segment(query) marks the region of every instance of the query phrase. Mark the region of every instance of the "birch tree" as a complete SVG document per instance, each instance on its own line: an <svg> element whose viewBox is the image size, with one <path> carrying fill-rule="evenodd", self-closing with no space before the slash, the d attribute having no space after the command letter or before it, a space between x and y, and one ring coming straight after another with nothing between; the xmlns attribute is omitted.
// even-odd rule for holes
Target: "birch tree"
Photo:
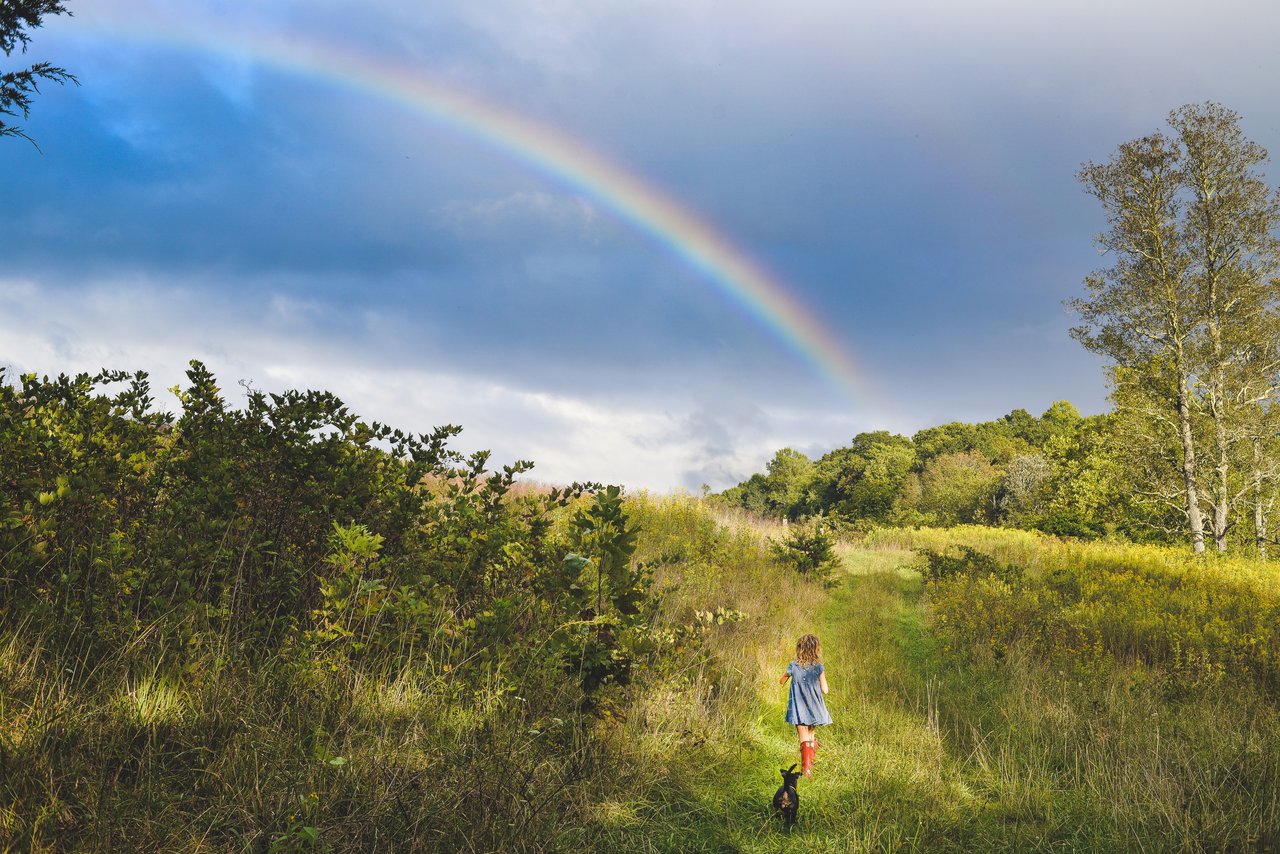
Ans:
<svg viewBox="0 0 1280 854"><path fill-rule="evenodd" d="M1280 199L1259 176L1267 151L1242 135L1237 114L1215 103L1183 106L1169 115L1171 134L1157 133L1123 144L1107 163L1084 165L1079 176L1087 191L1103 204L1109 229L1099 236L1099 246L1116 259L1112 267L1086 278L1087 297L1071 301L1084 323L1072 332L1087 348L1110 359L1115 404L1148 426L1133 433L1135 457L1176 442L1179 502L1195 552L1205 551L1205 516L1217 550L1226 551L1237 508L1252 505L1257 542L1265 525L1265 485L1274 475L1267 432L1280 374L1280 282L1276 278ZM1139 485L1148 496L1168 494L1163 483Z"/></svg>
<svg viewBox="0 0 1280 854"><path fill-rule="evenodd" d="M1202 554L1205 548L1195 433L1192 428L1195 331L1198 325L1198 309L1189 285L1189 261L1180 226L1184 216L1180 156L1176 142L1159 132L1122 144L1108 162L1086 164L1077 175L1087 191L1102 203L1109 227L1097 237L1099 248L1115 257L1113 266L1085 278L1087 297L1069 301L1084 322L1071 332L1086 348L1107 358L1144 398L1156 401L1180 448L1181 504L1194 550Z"/></svg>
<svg viewBox="0 0 1280 854"><path fill-rule="evenodd" d="M1170 125L1179 136L1188 204L1181 231L1190 261L1188 284L1196 295L1204 319L1197 393L1212 426L1207 437L1212 453L1212 473L1207 490L1211 497L1213 534L1218 551L1226 551L1233 506L1250 491L1250 484L1233 482L1233 462L1251 460L1250 427L1259 419L1257 410L1275 395L1277 323L1276 239L1273 233L1280 215L1280 202L1257 172L1269 157L1265 148L1243 137L1237 114L1217 104L1183 106L1170 116Z"/></svg>

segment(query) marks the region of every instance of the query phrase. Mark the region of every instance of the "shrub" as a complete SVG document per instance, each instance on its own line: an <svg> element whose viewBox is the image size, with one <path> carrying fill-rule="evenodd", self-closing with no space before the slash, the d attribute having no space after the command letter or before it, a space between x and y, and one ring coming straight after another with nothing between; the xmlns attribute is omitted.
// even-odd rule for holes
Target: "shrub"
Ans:
<svg viewBox="0 0 1280 854"><path fill-rule="evenodd" d="M1019 567L1001 562L989 555L964 545L956 546L960 555L951 555L929 549L921 549L917 552L925 558L927 564L921 573L925 583L935 583L962 578L996 577L1008 585L1017 586L1022 580L1023 572Z"/></svg>
<svg viewBox="0 0 1280 854"><path fill-rule="evenodd" d="M1016 641L1046 661L1072 668L1089 667L1107 657L1158 668L1172 690L1184 690L1217 682L1225 677L1243 678L1274 696L1280 693L1280 579L1271 565L1240 560L1198 559L1167 548L1039 540L985 532L979 537L957 536L981 546L957 545L958 555L921 549L927 560L922 572L935 623L954 648L1006 648ZM912 535L934 546L939 540L930 531Z"/></svg>
<svg viewBox="0 0 1280 854"><path fill-rule="evenodd" d="M835 537L826 531L821 521L812 523L792 525L782 540L773 544L771 550L776 561L785 566L791 567L806 579L830 585L834 570L840 564L835 552Z"/></svg>
<svg viewBox="0 0 1280 854"><path fill-rule="evenodd" d="M1070 537L1082 539L1097 539L1106 535L1106 530L1103 525L1093 520L1084 518L1077 514L1067 511L1058 511L1036 518L1032 523L1032 527L1044 533L1061 537Z"/></svg>
<svg viewBox="0 0 1280 854"><path fill-rule="evenodd" d="M491 470L486 452L463 457L446 448L457 427L417 436L361 421L322 392L249 393L245 408L229 407L205 366L192 363L177 415L153 411L145 375L117 372L0 384L0 850L128 845L145 850L425 849L542 850L569 849L585 808L606 789L626 790L632 745L616 733L630 715L671 718L662 736L720 725L708 710L729 682L710 657L710 645L768 607L776 588L760 583L770 569L759 536L729 533L695 502L630 502L618 488L513 489L524 461Z"/></svg>

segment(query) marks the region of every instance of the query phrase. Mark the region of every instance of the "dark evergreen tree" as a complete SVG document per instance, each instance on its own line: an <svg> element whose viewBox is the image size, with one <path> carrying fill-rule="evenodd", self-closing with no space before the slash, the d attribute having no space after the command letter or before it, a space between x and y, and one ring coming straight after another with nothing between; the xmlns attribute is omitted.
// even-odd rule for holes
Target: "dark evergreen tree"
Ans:
<svg viewBox="0 0 1280 854"><path fill-rule="evenodd" d="M30 31L42 25L45 15L71 14L59 0L0 0L0 47L7 58L16 50L24 54L30 41ZM31 99L39 90L39 84L44 81L62 83L77 82L76 77L63 68L41 61L24 68L0 73L0 116L29 116ZM0 118L0 136L15 136L30 139L22 128Z"/></svg>

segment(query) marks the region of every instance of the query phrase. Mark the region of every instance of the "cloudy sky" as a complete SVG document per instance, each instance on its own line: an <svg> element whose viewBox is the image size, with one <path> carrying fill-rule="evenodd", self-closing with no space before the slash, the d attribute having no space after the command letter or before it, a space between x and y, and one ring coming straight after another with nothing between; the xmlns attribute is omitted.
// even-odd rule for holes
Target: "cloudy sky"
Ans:
<svg viewBox="0 0 1280 854"><path fill-rule="evenodd" d="M457 449L492 448L497 461L532 458L539 481L600 480L659 490L727 486L756 470L782 445L818 454L869 428L908 432L945 421L987 419L1069 398L1087 413L1107 408L1100 364L1067 336L1072 319L1061 303L1103 259L1091 243L1102 216L1073 178L1081 162L1105 159L1119 143L1157 129L1177 105L1214 99L1242 113L1247 136L1279 149L1280 5L1269 0L1045 0L791 0L253 0L66 0L75 17L50 19L34 36L27 60L49 59L78 75L80 87L45 87L24 127L40 146L0 139L0 366L43 374L110 367L148 370L162 389L180 382L187 359L204 359L236 400L241 380L263 389L327 388L364 415L421 432L444 422L464 425Z"/></svg>

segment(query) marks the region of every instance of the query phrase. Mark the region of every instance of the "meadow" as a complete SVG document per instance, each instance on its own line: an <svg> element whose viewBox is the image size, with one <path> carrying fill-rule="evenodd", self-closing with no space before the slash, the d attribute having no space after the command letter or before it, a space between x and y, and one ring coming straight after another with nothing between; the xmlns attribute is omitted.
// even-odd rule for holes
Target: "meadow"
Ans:
<svg viewBox="0 0 1280 854"><path fill-rule="evenodd" d="M469 667L445 647L424 647L406 658L361 663L298 659L282 650L247 669L206 650L175 673L156 670L143 638L90 669L78 669L39 635L10 626L0 643L5 763L3 828L13 846L32 849L295 850L394 849L691 851L1072 850L1270 850L1280 821L1280 723L1266 672L1214 659L1213 646L1175 653L1151 626L1171 626L1153 594L1131 609L1132 578L1181 579L1163 605L1176 616L1209 598L1187 593L1202 577L1268 591L1266 565L1202 564L1150 547L1083 545L992 529L885 531L839 547L841 570L833 588L805 582L773 561L766 540L779 529L710 510L694 498L633 496L626 505L639 532L636 560L663 558L659 626L673 645L602 712L592 713L524 695L549 687L505 662L475 679L450 676ZM780 720L785 696L776 683L799 630L822 635L837 724L824 733L815 778L801 783L801 823L786 836L766 809L780 768L796 761L794 736ZM952 551L958 570L935 578L916 549ZM1064 587L1063 568L1085 579L1076 601L1022 592ZM1243 632L1257 626L1240 598L1218 616ZM999 579L974 553L1023 570L1015 585ZM1045 629L1055 622L1098 627L1095 633ZM1099 565L1117 569L1109 597ZM1061 615L1087 601L1088 619Z"/></svg>
<svg viewBox="0 0 1280 854"><path fill-rule="evenodd" d="M691 768L692 796L609 827L611 844L620 850L851 851L1171 851L1272 850L1280 843L1280 722L1268 681L1255 669L1210 665L1214 653L1170 654L1149 627L1213 595L1187 591L1204 578L1267 590L1274 574L1266 563L1222 560L1207 564L1171 550L1107 544L1079 544L1017 531L962 529L879 530L863 540L840 545L841 578L830 591L810 584L797 611L777 610L772 627L754 623L755 659L734 643L720 655L732 656L744 681L741 698L755 714L721 720L725 734L742 752ZM775 768L795 762L795 737L780 723L784 700L775 676L789 656L797 627L815 629L823 638L836 724L824 733L814 779L801 783L802 821L790 837L769 821L765 806L778 779ZM1012 615L1033 625L1052 623L1064 602L1045 596L1039 616L1000 601L1017 598L1014 588L1063 583L1062 574L1096 575L1101 565L1116 569L1115 590L1105 576L1084 590L1099 601L1091 613L1112 633L1083 651L1078 636L1028 630L1001 635ZM992 555L1022 570L1018 584L999 583L982 571L933 578L925 552L939 550L958 563L990 567ZM1134 577L1181 578L1165 598L1152 594L1134 608L1125 599ZM1226 608L1217 618L1245 632L1258 624L1259 615Z"/></svg>
<svg viewBox="0 0 1280 854"><path fill-rule="evenodd" d="M211 376L194 365L179 418L152 414L139 377L69 378L0 386L0 485L0 846L14 850L335 851L358 850L571 851L1166 851L1275 850L1280 844L1280 716L1276 715L1278 578L1272 563L983 527L870 529L838 543L829 573L804 572L778 544L804 530L689 496L629 495L591 483L556 489L519 484L520 463L493 472L486 455L450 455L451 427L417 438L356 420L334 399L314 393L254 398L245 411L225 408ZM800 825L786 835L768 809L779 771L799 759L777 680L805 631L822 636L836 724L823 732L814 778L801 782Z"/></svg>

